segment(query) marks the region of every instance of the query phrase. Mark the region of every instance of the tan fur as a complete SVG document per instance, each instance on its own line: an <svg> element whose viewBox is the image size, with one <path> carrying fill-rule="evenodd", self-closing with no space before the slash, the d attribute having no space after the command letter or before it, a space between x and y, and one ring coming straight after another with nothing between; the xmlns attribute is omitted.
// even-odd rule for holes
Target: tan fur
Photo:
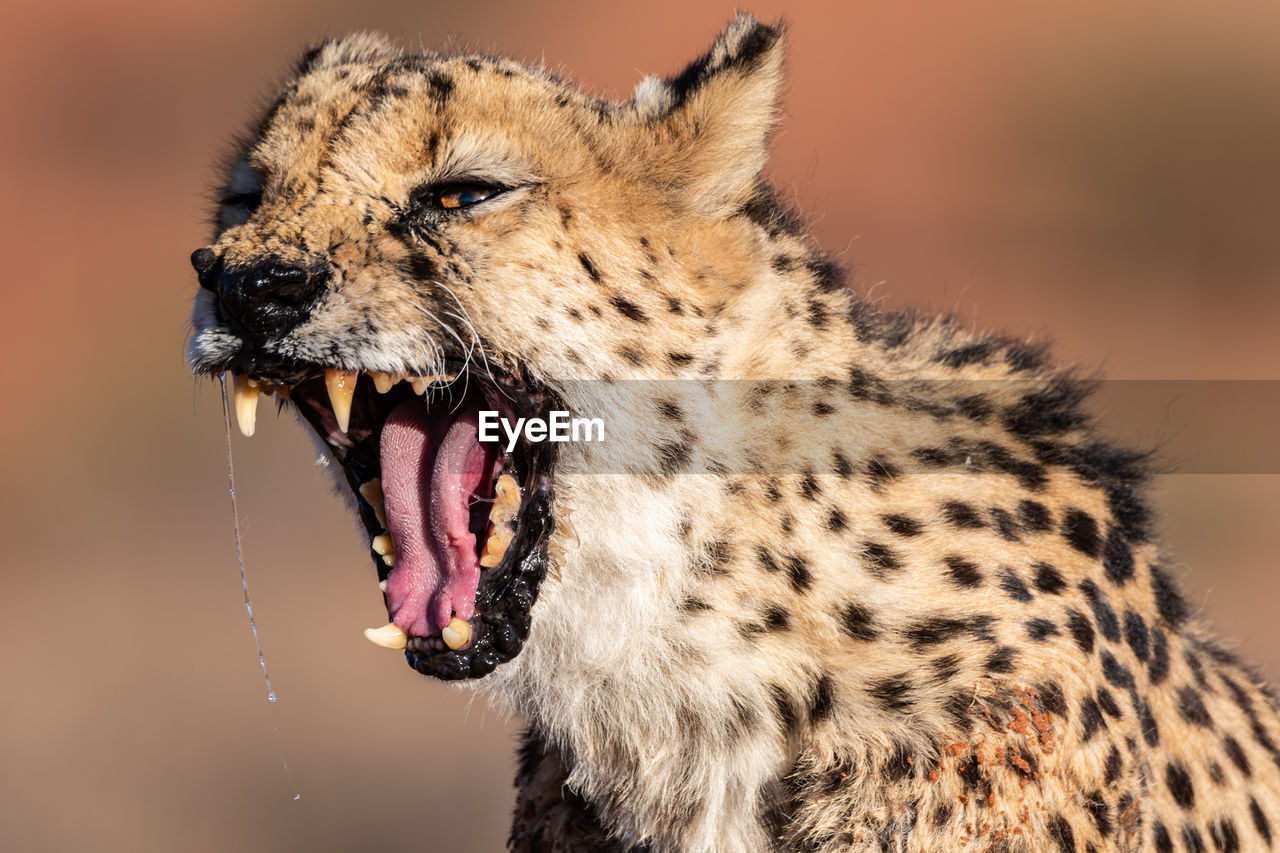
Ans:
<svg viewBox="0 0 1280 853"><path fill-rule="evenodd" d="M229 264L267 257L328 263L335 281L306 323L264 347L279 358L358 370L435 373L447 352L525 372L555 391L572 411L606 414L614 437L603 445L569 445L556 462L556 517L573 522L557 533L525 650L474 685L529 720L512 841L513 850L717 850L1070 851L1267 850L1280 826L1280 725L1270 693L1187 616L1146 532L1139 460L1098 444L1073 395L1076 389L1027 347L935 320L880 314L854 298L759 183L782 75L783 35L741 16L683 78L644 81L629 104L600 103L545 72L490 58L406 55L377 36L355 36L323 45L236 156L228 186L261 183L260 205L223 208L213 250ZM464 175L513 186L483 214L406 232L406 210L415 187ZM190 358L199 371L225 367L241 343L215 319L213 294L198 296Z"/></svg>

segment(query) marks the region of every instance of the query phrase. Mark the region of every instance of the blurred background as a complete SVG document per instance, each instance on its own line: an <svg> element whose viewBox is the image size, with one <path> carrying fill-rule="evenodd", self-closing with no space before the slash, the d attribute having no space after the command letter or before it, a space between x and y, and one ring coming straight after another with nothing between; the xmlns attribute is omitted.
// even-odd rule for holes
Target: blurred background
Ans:
<svg viewBox="0 0 1280 853"><path fill-rule="evenodd" d="M332 494L298 425L262 410L255 439L235 442L244 543L258 624L280 703L269 705L245 618L232 543L216 385L193 383L182 358L194 278L186 257L206 240L206 201L219 155L307 42L359 28L387 30L411 46L476 48L559 67L590 90L622 99L646 72L672 73L701 51L732 15L734 3L688 0L631 4L270 0L65 2L7 4L0 48L3 297L0 379L14 393L0 424L0 848L7 850L204 850L500 849L508 823L516 727L465 694L427 683L359 633L385 619L361 536ZM1103 398L1116 436L1162 449L1171 473L1153 484L1165 540L1191 599L1272 678L1280 677L1276 555L1280 548L1280 466L1273 447L1280 355L1280 4L1229 0L887 2L757 2L750 11L791 22L790 81L770 175L808 213L816 240L854 270L857 290L888 306L918 305L1040 340L1053 337L1060 359L1118 380Z"/></svg>

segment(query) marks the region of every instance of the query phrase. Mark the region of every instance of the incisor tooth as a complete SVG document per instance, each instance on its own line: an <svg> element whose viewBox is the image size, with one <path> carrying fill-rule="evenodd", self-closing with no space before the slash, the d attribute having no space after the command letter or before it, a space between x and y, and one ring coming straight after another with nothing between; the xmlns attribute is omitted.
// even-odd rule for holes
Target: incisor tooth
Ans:
<svg viewBox="0 0 1280 853"><path fill-rule="evenodd" d="M371 547L374 552L383 556L394 553L394 547L392 539L389 535L383 534L372 538L371 543Z"/></svg>
<svg viewBox="0 0 1280 853"><path fill-rule="evenodd" d="M386 593L387 589L387 580L383 580L379 582L379 588L381 592Z"/></svg>
<svg viewBox="0 0 1280 853"><path fill-rule="evenodd" d="M233 373L234 405L238 425L240 430L245 437L250 437L255 433L256 411L260 390L246 375Z"/></svg>
<svg viewBox="0 0 1280 853"><path fill-rule="evenodd" d="M468 644L471 639L471 627L469 623L455 616L442 631L441 637L446 645L452 650L457 650Z"/></svg>
<svg viewBox="0 0 1280 853"><path fill-rule="evenodd" d="M387 373L379 371L370 371L368 374L372 380L378 393L383 394L387 393L396 384L404 378L400 375Z"/></svg>
<svg viewBox="0 0 1280 853"><path fill-rule="evenodd" d="M364 634L366 638L378 646L391 649L404 649L407 645L407 637L401 628L393 623L389 623L379 628L365 629Z"/></svg>
<svg viewBox="0 0 1280 853"><path fill-rule="evenodd" d="M355 371L349 371L337 368L327 368L325 372L325 381L331 404L340 430L345 433L349 425L352 399L359 373Z"/></svg>

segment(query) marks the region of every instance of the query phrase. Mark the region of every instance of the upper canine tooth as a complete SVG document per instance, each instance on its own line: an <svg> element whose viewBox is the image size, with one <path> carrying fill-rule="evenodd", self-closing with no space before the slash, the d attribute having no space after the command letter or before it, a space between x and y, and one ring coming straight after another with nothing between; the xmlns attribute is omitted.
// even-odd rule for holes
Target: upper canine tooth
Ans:
<svg viewBox="0 0 1280 853"><path fill-rule="evenodd" d="M327 368L325 372L325 381L331 403L339 429L345 433L349 425L352 400L358 376L358 371L349 371L338 368Z"/></svg>
<svg viewBox="0 0 1280 853"><path fill-rule="evenodd" d="M377 371L370 371L368 374L372 380L378 393L383 394L387 393L396 384L404 378L400 375Z"/></svg>
<svg viewBox="0 0 1280 853"><path fill-rule="evenodd" d="M407 636L401 628L393 623L389 623L379 628L365 629L364 634L367 639L379 646L391 649L404 649L407 645Z"/></svg>
<svg viewBox="0 0 1280 853"><path fill-rule="evenodd" d="M256 411L260 390L245 374L233 373L234 403L237 421L240 430L245 437L250 437L255 433Z"/></svg>
<svg viewBox="0 0 1280 853"><path fill-rule="evenodd" d="M452 651L462 648L470 642L472 633L471 624L455 616L442 631L441 635L444 642Z"/></svg>

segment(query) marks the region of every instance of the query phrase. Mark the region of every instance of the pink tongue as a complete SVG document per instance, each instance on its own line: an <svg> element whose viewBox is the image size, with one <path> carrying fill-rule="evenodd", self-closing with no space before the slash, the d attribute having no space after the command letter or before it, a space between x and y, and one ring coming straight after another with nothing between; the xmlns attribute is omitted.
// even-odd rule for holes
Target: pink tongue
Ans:
<svg viewBox="0 0 1280 853"><path fill-rule="evenodd" d="M470 530L470 501L490 473L491 460L478 439L478 412L470 406L451 418L437 418L433 426L428 405L414 400L394 408L383 427L380 447L381 473L388 528L395 547L395 565L387 580L387 606L393 622L411 636L437 636L454 614L465 620L473 616L480 571L474 534Z"/></svg>

